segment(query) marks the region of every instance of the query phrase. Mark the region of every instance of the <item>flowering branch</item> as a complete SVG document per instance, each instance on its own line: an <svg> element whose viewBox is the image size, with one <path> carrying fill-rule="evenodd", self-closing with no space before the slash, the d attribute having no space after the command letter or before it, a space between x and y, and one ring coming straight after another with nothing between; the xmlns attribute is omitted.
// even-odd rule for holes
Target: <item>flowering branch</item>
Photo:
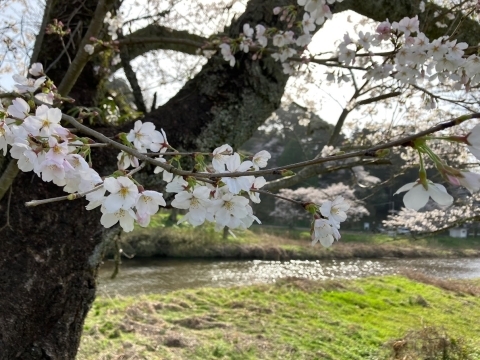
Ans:
<svg viewBox="0 0 480 360"><path fill-rule="evenodd" d="M249 175L257 176L270 175L281 175L285 173L285 170L290 170L320 164L327 162L341 160L360 156L377 157L376 151L382 150L400 146L408 146L410 142L418 138L449 128L456 126L468 120L476 118L480 118L480 113L474 113L460 116L451 120L436 125L418 133L366 149L345 154L314 159L271 169L242 172L199 173L177 169L173 166L154 159L128 146L121 144L90 128L81 124L74 118L66 114L62 114L62 119L68 122L80 131L129 154L143 161L149 162L153 165L158 166L171 173L182 176L190 176L201 179L203 178L212 179L218 178L237 177Z"/></svg>
<svg viewBox="0 0 480 360"><path fill-rule="evenodd" d="M98 190L103 188L103 183L98 183L93 189L83 192L76 193L63 196L40 200L33 200L25 203L25 207L34 207L40 205L61 201L70 200L75 200L81 198ZM145 167L146 163L144 161L140 166L136 168L131 170L128 174L130 176L138 172Z"/></svg>

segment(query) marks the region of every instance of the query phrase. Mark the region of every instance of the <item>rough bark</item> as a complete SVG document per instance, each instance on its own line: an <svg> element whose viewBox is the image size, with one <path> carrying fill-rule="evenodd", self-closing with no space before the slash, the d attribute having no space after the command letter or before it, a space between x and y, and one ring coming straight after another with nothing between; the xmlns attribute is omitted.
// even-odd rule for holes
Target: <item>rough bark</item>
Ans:
<svg viewBox="0 0 480 360"><path fill-rule="evenodd" d="M15 180L10 204L6 195L0 203L0 227L6 222L8 212L10 224L0 232L1 259L0 268L0 359L75 359L84 319L95 296L95 277L105 240L115 232L105 232L99 222L100 212L84 210L85 201L59 202L52 205L28 208L23 205L26 201L63 195L62 189L50 183L44 183L31 173L21 173ZM279 104L287 78L281 71L281 66L269 59L256 63L241 58L238 66L232 68L217 55L211 59L199 75L193 80L172 100L147 118L166 130L172 142L177 146L188 148L209 148L224 141L239 145ZM87 0L77 9L78 3L55 2L52 10L53 16L74 27L82 20L81 33L85 32L97 2ZM99 81L93 74L93 64L88 64L70 94L82 104L94 105ZM277 19L271 15L272 1L252 1L247 11L231 28L232 34L237 34L245 21L275 25ZM96 168L104 175L109 173L108 164L115 164L116 152L110 149L98 149L95 158ZM47 36L39 58L50 64L60 52L57 39ZM58 83L68 67L67 57L62 57L48 74ZM67 18L74 10L77 14L71 19ZM105 129L111 135L116 129Z"/></svg>
<svg viewBox="0 0 480 360"><path fill-rule="evenodd" d="M232 67L218 54L211 58L198 75L184 86L181 91L166 104L146 115L145 121L151 121L164 129L169 137L174 140L173 145L189 150L210 150L216 145L227 143L236 148L249 138L257 127L264 122L279 105L288 77L283 73L281 65L269 57L253 62L248 55L238 53L236 66ZM272 1L251 1L245 12L229 29L229 36L237 37L244 23L255 24L259 23L271 26L282 26L276 16L272 16L271 9L281 3Z"/></svg>
<svg viewBox="0 0 480 360"><path fill-rule="evenodd" d="M99 212L85 210L83 201L57 203L50 207L26 208L24 204L27 200L47 198L64 195L62 189L53 184L40 181L33 173L19 173L11 189L12 196L5 196L0 203L0 228L9 220L9 224L0 231L0 319L0 360L23 359L27 360L46 359L74 359L78 348L84 319L95 297L95 276L101 257L103 243L114 233L105 231L99 227ZM75 29L80 22L79 30L68 50L72 58L78 48L78 43L88 27L90 18L98 4L96 0L66 2L56 1L52 4L50 20L56 18ZM98 80L91 76L81 76L71 95L88 105L94 104ZM58 36L46 35L38 55L44 64L51 64L62 51ZM69 65L67 57L63 55L48 74L58 84ZM83 73L91 75L93 66L89 63ZM99 168L107 165L100 156Z"/></svg>

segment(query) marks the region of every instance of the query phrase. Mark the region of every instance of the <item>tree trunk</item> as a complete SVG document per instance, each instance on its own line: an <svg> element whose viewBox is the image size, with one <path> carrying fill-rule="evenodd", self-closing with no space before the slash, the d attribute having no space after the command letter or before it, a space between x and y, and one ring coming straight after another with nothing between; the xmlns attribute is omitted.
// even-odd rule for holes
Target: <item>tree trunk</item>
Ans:
<svg viewBox="0 0 480 360"><path fill-rule="evenodd" d="M86 200L64 201L32 208L25 207L25 201L65 195L62 189L51 183L45 183L32 173L20 173L8 193L0 202L0 226L10 222L0 233L1 258L0 271L0 360L75 359L84 320L95 297L95 278L106 242L116 235L117 229L105 231L100 223L100 211L85 211ZM257 62L242 58L233 69L217 54L204 66L203 70L164 106L147 115L144 121L153 121L157 126L165 129L173 146L189 149L209 149L227 142L238 146L278 107L287 79L280 64L268 59ZM244 22L261 22L274 27L278 18L271 15L274 1L251 1L247 10L230 28L230 34L238 34ZM94 106L99 82L93 73L93 65L89 63L70 94L81 105ZM101 169L101 175L109 174L116 161L116 151L109 149L96 149L93 159L96 169ZM58 39L47 35L39 57L48 66L61 51ZM74 27L81 20L84 33L95 5L94 1L88 0L72 20L70 27ZM56 2L51 17L68 22L59 15L67 16L78 3ZM69 64L64 56L48 74L58 85ZM103 129L109 135L124 129Z"/></svg>

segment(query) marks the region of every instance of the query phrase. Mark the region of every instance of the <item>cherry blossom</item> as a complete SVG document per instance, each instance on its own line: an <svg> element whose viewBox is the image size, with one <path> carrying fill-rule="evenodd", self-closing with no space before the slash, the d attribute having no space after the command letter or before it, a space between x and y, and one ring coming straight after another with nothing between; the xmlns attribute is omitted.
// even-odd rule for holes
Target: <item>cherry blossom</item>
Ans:
<svg viewBox="0 0 480 360"><path fill-rule="evenodd" d="M478 159L480 159L480 124L477 124L466 137L466 139L467 147L472 154Z"/></svg>
<svg viewBox="0 0 480 360"><path fill-rule="evenodd" d="M164 199L162 194L155 191L146 190L138 194L138 197L135 205L137 213L144 214L153 215L157 213L160 206L166 206L166 203Z"/></svg>
<svg viewBox="0 0 480 360"><path fill-rule="evenodd" d="M36 77L39 76L44 75L43 70L43 65L40 63L35 63L33 64L32 64L29 70L29 73L34 76Z"/></svg>
<svg viewBox="0 0 480 360"><path fill-rule="evenodd" d="M219 172L224 172L225 170L225 163L228 158L233 154L233 150L231 146L227 144L225 144L215 149L212 153L213 157L212 161L212 165L215 170Z"/></svg>
<svg viewBox="0 0 480 360"><path fill-rule="evenodd" d="M170 182L173 180L174 176L174 174L167 171L161 167L160 166L156 166L154 170L154 173L157 174L162 172L163 174L163 180L166 182ZM159 157L155 160L165 163L167 162L163 157Z"/></svg>
<svg viewBox="0 0 480 360"><path fill-rule="evenodd" d="M0 121L0 150L3 150L3 156L7 155L7 147L11 140L12 134L12 133L6 122L7 121Z"/></svg>
<svg viewBox="0 0 480 360"><path fill-rule="evenodd" d="M267 166L267 161L271 158L271 154L267 151L266 150L262 150L254 155L252 159L253 166L255 170L259 170L259 168L263 168Z"/></svg>
<svg viewBox="0 0 480 360"><path fill-rule="evenodd" d="M332 225L328 220L324 219L316 219L314 222L312 234L311 236L312 240L312 245L314 245L318 242L320 242L322 246L326 247L330 247L333 243L335 239L333 235L334 235L334 231Z"/></svg>
<svg viewBox="0 0 480 360"><path fill-rule="evenodd" d="M13 117L19 119L24 119L28 116L30 111L30 107L26 101L21 98L17 98L12 101L12 105L9 106L7 110L8 114Z"/></svg>
<svg viewBox="0 0 480 360"><path fill-rule="evenodd" d="M39 166L39 170L42 174L42 180L46 182L50 182L51 181L57 185L62 186L66 184L65 177L66 170L74 171L70 164L66 161L58 162L51 158L47 158L43 160Z"/></svg>
<svg viewBox="0 0 480 360"><path fill-rule="evenodd" d="M464 187L469 190L471 194L480 190L480 174L472 172L465 171L461 171L458 175L454 175L446 174L447 178L451 184Z"/></svg>
<svg viewBox="0 0 480 360"><path fill-rule="evenodd" d="M17 165L22 172L28 172L33 170L35 165L37 161L37 155L29 145L29 143L25 140L16 139L11 148L10 153L13 158L18 160Z"/></svg>
<svg viewBox="0 0 480 360"><path fill-rule="evenodd" d="M400 31L404 33L407 38L412 32L418 32L419 30L419 24L418 15L413 18L404 17L400 22L393 22L392 25L392 29Z"/></svg>
<svg viewBox="0 0 480 360"><path fill-rule="evenodd" d="M394 195L407 191L403 199L405 207L409 209L418 210L427 204L429 197L441 206L450 206L453 202L453 197L447 193L447 191L443 185L434 183L430 181L426 182L427 189L424 185L417 181L418 182L409 183L398 189Z"/></svg>
<svg viewBox="0 0 480 360"><path fill-rule="evenodd" d="M304 34L308 34L312 31L315 31L316 26L315 25L314 21L316 20L312 18L311 18L309 14L307 12L305 13L304 13L302 22L303 30Z"/></svg>
<svg viewBox="0 0 480 360"><path fill-rule="evenodd" d="M149 147L152 152L164 152L168 150L168 144L167 137L164 130L162 128L160 131L156 130L150 135L151 141Z"/></svg>
<svg viewBox="0 0 480 360"><path fill-rule="evenodd" d="M254 181L254 176L240 176L238 177L223 177L222 180L228 187L230 192L234 194L238 194L242 190L246 191L248 192L252 185ZM225 164L228 172L244 172L250 169L253 165L252 161L247 161L241 162L240 157L238 153L234 153L234 154L226 159Z"/></svg>
<svg viewBox="0 0 480 360"><path fill-rule="evenodd" d="M256 38L261 47L266 47L268 43L268 40L266 36L264 36L266 29L263 25L256 25L255 29L256 31Z"/></svg>
<svg viewBox="0 0 480 360"><path fill-rule="evenodd" d="M266 181L264 177L262 176L260 177L255 178L254 183L253 183L249 192L249 195L252 202L256 203L260 203L260 193L251 190L257 190L263 187L266 183Z"/></svg>
<svg viewBox="0 0 480 360"><path fill-rule="evenodd" d="M221 53L224 58L225 61L229 62L230 66L234 67L236 59L235 58L231 51L230 45L225 43L223 43L219 45L219 46L221 50Z"/></svg>
<svg viewBox="0 0 480 360"><path fill-rule="evenodd" d="M180 192L176 194L174 199L172 202L172 206L181 209L188 209L188 220L192 225L196 226L200 225L204 223L207 215L207 208L211 206L210 193L210 189L205 186L199 186L194 189L193 192L185 191ZM184 221L187 219L183 219Z"/></svg>
<svg viewBox="0 0 480 360"><path fill-rule="evenodd" d="M91 44L86 44L84 47L85 52L86 52L90 55L92 55L93 54L95 49L93 45Z"/></svg>
<svg viewBox="0 0 480 360"><path fill-rule="evenodd" d="M62 116L61 110L57 108L49 108L45 105L42 105L37 108L35 116L40 120L41 124L39 135L47 137L53 134L59 135L65 137L69 134L68 130L67 130L60 125L60 123Z"/></svg>
<svg viewBox="0 0 480 360"><path fill-rule="evenodd" d="M114 212L109 212L102 206L102 216L100 220L101 224L106 228L110 228L118 222L120 223L120 225L125 232L131 232L134 228L134 223L136 216L133 210L129 208L125 209L120 208Z"/></svg>
<svg viewBox="0 0 480 360"><path fill-rule="evenodd" d="M138 190L137 186L129 178L124 176L121 176L117 178L111 177L104 179L104 188L111 193L106 197L104 203L105 211L109 213L113 213L121 209L127 210L133 206L137 200Z"/></svg>
<svg viewBox="0 0 480 360"><path fill-rule="evenodd" d="M154 131L155 127L153 123L149 122L141 123L143 121L137 120L134 125L134 129L131 130L127 136L127 140L134 143L135 148L143 152L145 152L150 145L152 141L150 136Z"/></svg>
<svg viewBox="0 0 480 360"><path fill-rule="evenodd" d="M45 76L41 77L37 79L27 78L23 76L16 74L12 76L15 82L16 81L15 87L19 93L31 92L32 93L34 92L45 82L46 78Z"/></svg>
<svg viewBox="0 0 480 360"><path fill-rule="evenodd" d="M125 170L129 168L131 166L135 168L139 166L139 163L138 158L135 157L122 151L117 156L118 163L117 161L117 163L118 169Z"/></svg>
<svg viewBox="0 0 480 360"><path fill-rule="evenodd" d="M250 27L251 26L247 23L243 25L243 34L247 37L251 39L254 33L254 29Z"/></svg>
<svg viewBox="0 0 480 360"><path fill-rule="evenodd" d="M169 192L178 193L183 191L187 189L189 185L187 181L185 181L182 177L178 176L175 176L171 182L166 186L166 191Z"/></svg>
<svg viewBox="0 0 480 360"><path fill-rule="evenodd" d="M332 224L336 224L339 226L340 223L346 220L347 216L345 212L350 208L350 205L343 200L345 199L341 196L339 196L333 201L326 201L321 205L320 210L322 215L330 220Z"/></svg>
<svg viewBox="0 0 480 360"><path fill-rule="evenodd" d="M222 227L227 226L230 228L235 228L239 227L241 223L241 219L247 216L248 214L246 207L248 204L248 199L242 196L237 196L230 193L226 193L220 199L212 201L212 210L213 210L216 222Z"/></svg>

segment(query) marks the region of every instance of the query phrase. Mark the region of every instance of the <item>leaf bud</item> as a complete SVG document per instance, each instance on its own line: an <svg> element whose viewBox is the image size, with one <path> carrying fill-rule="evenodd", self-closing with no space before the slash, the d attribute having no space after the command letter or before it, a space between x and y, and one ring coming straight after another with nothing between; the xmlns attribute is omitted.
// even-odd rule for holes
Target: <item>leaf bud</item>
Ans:
<svg viewBox="0 0 480 360"><path fill-rule="evenodd" d="M375 151L375 157L382 158L383 158L389 155L390 151L389 149L382 149Z"/></svg>
<svg viewBox="0 0 480 360"><path fill-rule="evenodd" d="M282 177L286 177L295 175L295 172L294 172L290 170L283 169L279 171L279 172Z"/></svg>
<svg viewBox="0 0 480 360"><path fill-rule="evenodd" d="M306 203L308 204L304 205L305 210L312 214L316 214L316 213L318 210L318 206L316 204L312 203Z"/></svg>

